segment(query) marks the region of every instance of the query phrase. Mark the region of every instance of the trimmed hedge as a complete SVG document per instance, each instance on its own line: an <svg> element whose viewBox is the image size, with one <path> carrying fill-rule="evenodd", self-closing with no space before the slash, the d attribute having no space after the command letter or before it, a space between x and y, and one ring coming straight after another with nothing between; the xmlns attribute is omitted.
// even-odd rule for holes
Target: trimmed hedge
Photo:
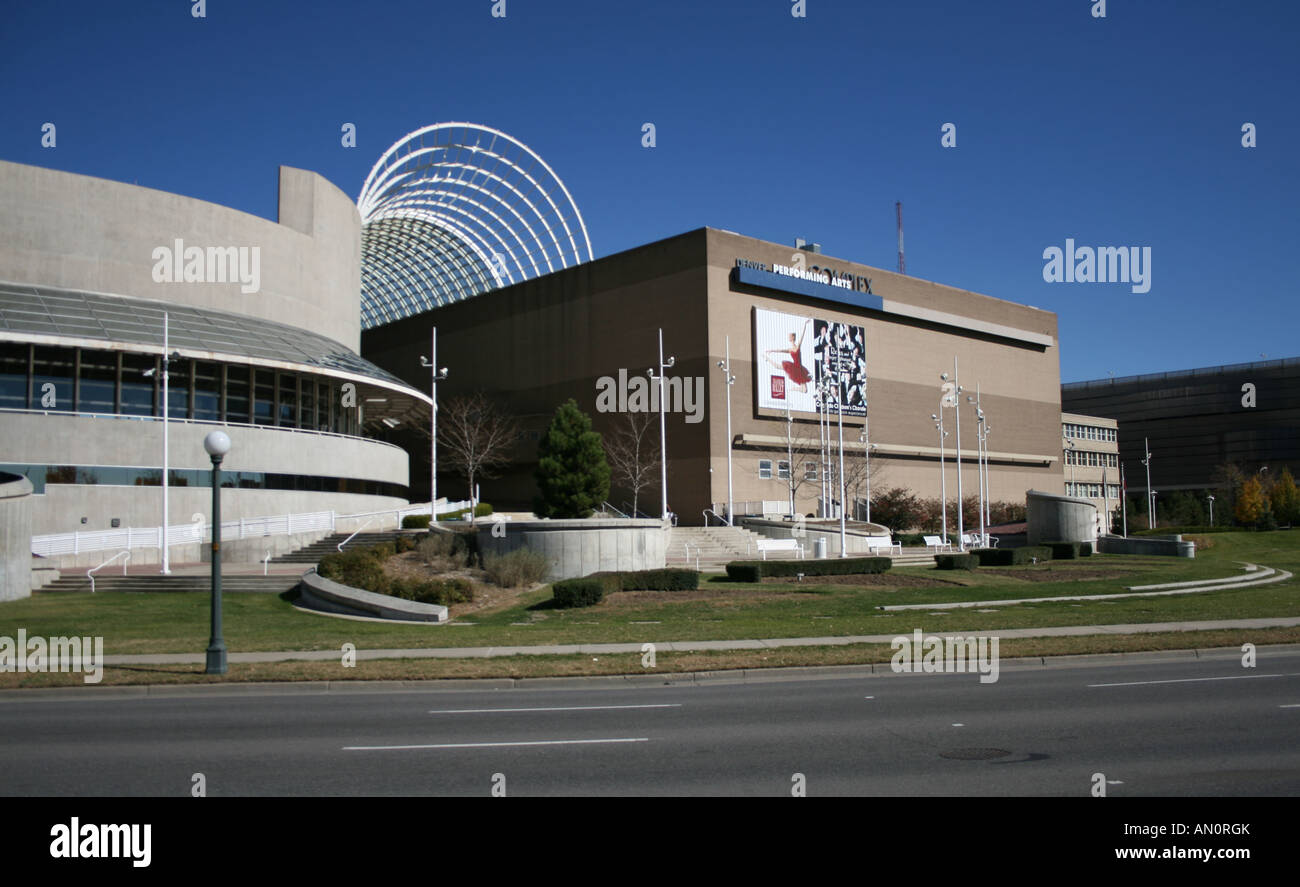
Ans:
<svg viewBox="0 0 1300 887"><path fill-rule="evenodd" d="M735 582L760 582L762 577L762 570L759 564L751 562L734 562L726 565L726 571L729 580Z"/></svg>
<svg viewBox="0 0 1300 887"><path fill-rule="evenodd" d="M1094 547L1092 542L1081 542L1079 545L1078 557L1090 557L1094 552Z"/></svg>
<svg viewBox="0 0 1300 887"><path fill-rule="evenodd" d="M739 582L755 582L764 577L793 577L801 573L805 576L862 575L884 573L892 567L892 560L887 557L857 557L853 558L835 558L824 560L805 560L739 561L730 563L726 567L729 579Z"/></svg>
<svg viewBox="0 0 1300 887"><path fill-rule="evenodd" d="M955 570L959 569L970 570L975 570L980 563L979 559L972 554L936 554L935 559L937 568L941 570Z"/></svg>
<svg viewBox="0 0 1300 887"><path fill-rule="evenodd" d="M584 578L600 580L605 593L642 590L659 591L698 590L700 571L685 569L665 568L640 571L603 571L591 574Z"/></svg>
<svg viewBox="0 0 1300 887"><path fill-rule="evenodd" d="M1212 527L1206 526L1159 527L1152 529L1133 530L1129 536L1158 536L1188 534L1201 534L1244 531L1248 528L1228 525L1217 525Z"/></svg>
<svg viewBox="0 0 1300 887"><path fill-rule="evenodd" d="M588 577L583 578L563 580L552 584L553 599L555 606L561 608L570 608L590 606L598 603L604 598L604 587L601 580Z"/></svg>
<svg viewBox="0 0 1300 887"><path fill-rule="evenodd" d="M977 560L979 566L1006 566L1032 564L1034 557L1043 562L1052 558L1052 549L1046 546L1027 547L1000 549L976 549L970 552Z"/></svg>
<svg viewBox="0 0 1300 887"><path fill-rule="evenodd" d="M402 529L428 529L430 524L430 515L422 515L414 514L403 517L401 525Z"/></svg>
<svg viewBox="0 0 1300 887"><path fill-rule="evenodd" d="M468 514L469 508L465 508L454 511L443 513L439 515L439 520L464 520ZM481 517L493 514L493 505L486 503L479 503L474 510L474 517Z"/></svg>
<svg viewBox="0 0 1300 887"><path fill-rule="evenodd" d="M1075 559L1079 557L1080 543L1076 542L1072 542L1051 541L1042 544L1051 550L1052 559L1057 560L1064 560Z"/></svg>

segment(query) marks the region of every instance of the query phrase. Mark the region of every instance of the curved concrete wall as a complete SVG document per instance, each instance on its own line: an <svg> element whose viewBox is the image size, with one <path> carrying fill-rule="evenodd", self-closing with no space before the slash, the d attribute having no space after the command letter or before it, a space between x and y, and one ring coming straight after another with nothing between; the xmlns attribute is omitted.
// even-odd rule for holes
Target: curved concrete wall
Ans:
<svg viewBox="0 0 1300 887"><path fill-rule="evenodd" d="M141 297L234 312L284 323L323 334L357 352L360 344L360 215L350 198L324 178L309 171L280 167L278 223L215 204L148 188L0 160L0 280ZM186 247L258 247L260 251L260 289L256 292L242 293L240 283L158 283L153 280L156 247L173 248L178 237Z"/></svg>
<svg viewBox="0 0 1300 887"><path fill-rule="evenodd" d="M1046 541L1083 542L1095 541L1097 537L1097 509L1094 503L1087 500L1032 490L1026 492L1027 510L1027 541L1030 546Z"/></svg>
<svg viewBox="0 0 1300 887"><path fill-rule="evenodd" d="M408 485L408 455L400 448L381 442L268 427L223 426L172 421L170 433L170 465L178 469L210 469L212 463L201 445L205 434L218 426L229 435L233 447L223 462L223 470L345 477ZM0 459L12 463L161 467L162 429L160 422L68 414L6 414L0 425ZM119 519L121 527L157 526L160 522L160 488L70 484L47 486L45 494L34 497L32 525L34 534L109 529L113 518ZM372 511L406 504L404 499L352 493L231 489L223 501L223 519L332 510L342 513ZM185 523L193 512L210 512L210 488L171 487L169 503L171 523Z"/></svg>
<svg viewBox="0 0 1300 887"><path fill-rule="evenodd" d="M29 597L31 593L32 484L24 477L0 472L0 602Z"/></svg>
<svg viewBox="0 0 1300 887"><path fill-rule="evenodd" d="M665 548L667 533L661 521L637 519L539 520L503 522L493 536L494 523L488 518L479 524L478 539L481 552L501 554L525 547L543 554L551 561L550 581L584 576L600 571L630 571L662 568L666 565Z"/></svg>
<svg viewBox="0 0 1300 887"><path fill-rule="evenodd" d="M795 538L798 543L804 547L804 558L815 557L817 539L826 539L828 557L840 557L840 538L838 522L805 521L800 533L795 533L795 523L788 521L776 521L744 517L740 522L744 528L766 538L779 539ZM870 543L887 544L891 543L891 534L887 527L872 523L869 529L848 527L845 534L848 555L871 555ZM761 552L752 552L752 559L762 559ZM778 553L778 557L789 558L789 553Z"/></svg>

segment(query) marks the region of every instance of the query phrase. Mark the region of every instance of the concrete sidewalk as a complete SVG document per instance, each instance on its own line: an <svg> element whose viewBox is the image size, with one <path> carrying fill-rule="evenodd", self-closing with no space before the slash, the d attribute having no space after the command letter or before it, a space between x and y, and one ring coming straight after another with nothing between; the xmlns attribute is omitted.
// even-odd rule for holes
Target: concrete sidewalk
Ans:
<svg viewBox="0 0 1300 887"><path fill-rule="evenodd" d="M1001 639L1101 635L1130 635L1169 632L1229 629L1257 629L1300 626L1300 616L1246 619L991 630L961 633L966 636L995 636ZM596 644L356 650L356 659L361 660L436 658L454 659L486 658L525 655L617 654L643 652L641 643ZM835 646L861 644L890 644L897 634L704 641L654 642L655 651L691 652L723 650L752 650L808 646ZM331 661L340 659L341 650L296 651L229 653L228 658L231 663L262 663L296 661ZM105 655L104 665L204 664L204 653L190 654L155 654ZM927 636L948 637L955 633L930 631Z"/></svg>

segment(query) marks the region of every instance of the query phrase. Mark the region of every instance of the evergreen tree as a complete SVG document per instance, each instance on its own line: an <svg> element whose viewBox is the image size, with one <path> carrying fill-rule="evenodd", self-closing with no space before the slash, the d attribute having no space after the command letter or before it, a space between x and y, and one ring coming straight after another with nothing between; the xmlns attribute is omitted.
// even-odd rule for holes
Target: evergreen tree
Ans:
<svg viewBox="0 0 1300 887"><path fill-rule="evenodd" d="M535 502L535 511L539 517L562 518L586 518L608 497L611 473L600 434L592 430L590 419L571 398L558 408L539 446L539 458L535 476L540 492Z"/></svg>

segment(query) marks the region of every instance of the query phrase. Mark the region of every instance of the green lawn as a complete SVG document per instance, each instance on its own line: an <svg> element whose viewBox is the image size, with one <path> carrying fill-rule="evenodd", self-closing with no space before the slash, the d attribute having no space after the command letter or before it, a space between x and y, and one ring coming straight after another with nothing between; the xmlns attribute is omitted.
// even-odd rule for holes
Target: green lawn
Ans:
<svg viewBox="0 0 1300 887"><path fill-rule="evenodd" d="M717 577L702 583L702 595L666 592L647 595L614 594L597 607L567 611L548 608L549 590L535 591L507 609L470 615L468 625L406 626L343 620L296 611L289 602L273 595L228 593L225 597L225 635L230 651L339 649L346 642L361 649L625 642L911 633L912 629L973 631L1010 628L1300 615L1300 577L1270 586L1192 595L1093 602L1052 602L988 608L997 611L953 610L937 615L921 610L884 614L875 608L885 604L1002 599L1124 592L1126 586L1223 576L1240 571L1236 562L1248 561L1300 572L1300 532L1282 531L1267 533L1228 533L1202 537L1214 543L1194 559L1106 556L1008 570L1024 575L1049 571L1060 581L1029 581L1015 577L908 567L884 575L925 577L955 583L936 588L760 585L729 583ZM209 634L207 594L84 594L38 594L31 599L0 604L0 636L14 637L20 627L35 636L103 635L106 654L202 652ZM1123 569L1122 577L1071 581L1071 573Z"/></svg>

